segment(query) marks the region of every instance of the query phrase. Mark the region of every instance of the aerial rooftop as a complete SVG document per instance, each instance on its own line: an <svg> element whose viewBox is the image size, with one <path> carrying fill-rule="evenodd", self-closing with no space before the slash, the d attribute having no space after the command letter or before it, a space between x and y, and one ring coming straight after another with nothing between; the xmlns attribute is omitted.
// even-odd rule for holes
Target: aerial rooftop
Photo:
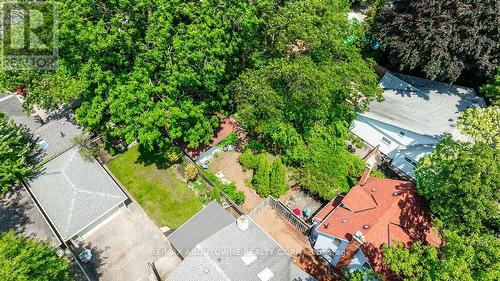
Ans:
<svg viewBox="0 0 500 281"><path fill-rule="evenodd" d="M362 115L402 128L424 135L435 136L453 135L459 138L461 137L456 128L456 122L460 114L468 108L473 107L485 107L485 101L480 97L476 96L473 89L411 76L393 73L386 71L378 84L384 89L383 96L385 101L381 102L374 101L370 103L368 112L361 113Z"/></svg>
<svg viewBox="0 0 500 281"><path fill-rule="evenodd" d="M38 141L43 150L43 160L48 160L64 152L74 146L72 141L73 137L84 134L84 130L74 122L72 114L69 111L63 110L41 117L41 112L31 115L27 115L23 110L21 99L17 95L11 94L0 94L0 112L5 112L8 119L12 120L18 124L26 126L32 134L34 139Z"/></svg>
<svg viewBox="0 0 500 281"><path fill-rule="evenodd" d="M363 251L377 271L383 271L382 250L382 244L393 244L393 241L398 241L408 245L417 240L421 240L438 247L442 243L440 238L432 227L431 219L420 199L416 193L412 182L407 181L369 177L364 185L358 184L351 189L344 198L337 198L327 205L314 219L321 224L317 228L318 232L349 241L356 232L360 231L367 240L361 247Z"/></svg>
<svg viewBox="0 0 500 281"><path fill-rule="evenodd" d="M35 197L54 225L57 231L65 241L71 238L114 208L124 202L127 198L124 193L100 165L94 160L89 160L82 158L77 149L73 148L45 164L41 172L28 182Z"/></svg>
<svg viewBox="0 0 500 281"><path fill-rule="evenodd" d="M244 219L233 220L228 224L222 227L212 235L197 244L194 249L170 275L167 280L193 280L202 281L231 280L243 281L258 280L262 281L275 280L282 280L311 281L315 279L294 265L291 257L265 232L248 217L244 215ZM199 212L196 216L206 216L214 212L214 210L225 211L218 203L213 203L206 208ZM201 222L193 218L180 228L186 227L197 231L204 231L190 224ZM201 223L200 228L205 224Z"/></svg>

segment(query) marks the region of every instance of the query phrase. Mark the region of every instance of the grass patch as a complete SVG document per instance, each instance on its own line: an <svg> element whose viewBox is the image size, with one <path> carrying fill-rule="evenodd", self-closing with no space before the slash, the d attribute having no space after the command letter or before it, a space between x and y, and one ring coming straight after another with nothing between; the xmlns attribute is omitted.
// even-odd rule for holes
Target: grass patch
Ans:
<svg viewBox="0 0 500 281"><path fill-rule="evenodd" d="M136 145L126 152L120 155L109 164L109 168L113 173L127 189L134 198L159 227L166 225L172 229L176 229L198 212L202 207L202 203L200 199L194 192L189 189L185 183L179 180L173 167L161 169L154 164L145 165L143 161L138 161L140 154Z"/></svg>

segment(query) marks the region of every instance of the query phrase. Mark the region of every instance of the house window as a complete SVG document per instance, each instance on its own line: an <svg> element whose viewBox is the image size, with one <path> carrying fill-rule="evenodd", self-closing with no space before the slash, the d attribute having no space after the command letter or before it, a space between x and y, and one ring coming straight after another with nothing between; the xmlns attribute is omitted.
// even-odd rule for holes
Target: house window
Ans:
<svg viewBox="0 0 500 281"><path fill-rule="evenodd" d="M383 142L388 145L392 144L391 143L391 141L385 137L382 137L382 142Z"/></svg>
<svg viewBox="0 0 500 281"><path fill-rule="evenodd" d="M411 164L411 165L416 166L417 164L415 161L408 157L405 157L404 160Z"/></svg>
<svg viewBox="0 0 500 281"><path fill-rule="evenodd" d="M370 269L371 268L369 264L365 261L362 266L364 269Z"/></svg>
<svg viewBox="0 0 500 281"><path fill-rule="evenodd" d="M400 136L405 136L405 132L401 131L400 130L400 134L399 132Z"/></svg>
<svg viewBox="0 0 500 281"><path fill-rule="evenodd" d="M340 239L336 238L332 240L332 244L336 246L337 247L339 247L341 245L342 241Z"/></svg>

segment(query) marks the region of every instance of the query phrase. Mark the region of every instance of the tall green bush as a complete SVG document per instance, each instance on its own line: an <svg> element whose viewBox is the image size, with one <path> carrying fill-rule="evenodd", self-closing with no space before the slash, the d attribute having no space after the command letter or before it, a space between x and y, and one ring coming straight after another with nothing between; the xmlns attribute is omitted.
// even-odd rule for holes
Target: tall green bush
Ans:
<svg viewBox="0 0 500 281"><path fill-rule="evenodd" d="M278 198L282 195L288 191L289 187L286 180L286 169L281 160L278 156L273 162L272 164L270 178L270 189L271 195L277 198Z"/></svg>
<svg viewBox="0 0 500 281"><path fill-rule="evenodd" d="M239 157L239 161L245 171L246 170L254 169L256 168L258 163L258 159L256 155L249 149L246 149Z"/></svg>
<svg viewBox="0 0 500 281"><path fill-rule="evenodd" d="M255 188L258 194L262 197L266 197L271 194L270 185L270 176L271 166L266 154L262 154L258 156L258 160L259 159L257 168L254 174L252 181Z"/></svg>

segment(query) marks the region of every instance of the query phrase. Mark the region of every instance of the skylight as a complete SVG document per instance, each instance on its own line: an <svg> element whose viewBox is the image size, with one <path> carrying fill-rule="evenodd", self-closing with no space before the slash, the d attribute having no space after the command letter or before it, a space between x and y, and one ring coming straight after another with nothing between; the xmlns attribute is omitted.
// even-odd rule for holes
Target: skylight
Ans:
<svg viewBox="0 0 500 281"><path fill-rule="evenodd" d="M257 259L257 257L254 253L250 252L246 253L245 255L241 256L242 261L248 266L249 265Z"/></svg>
<svg viewBox="0 0 500 281"><path fill-rule="evenodd" d="M42 140L37 143L41 150L45 150L47 149L49 145L48 144L45 140Z"/></svg>
<svg viewBox="0 0 500 281"><path fill-rule="evenodd" d="M267 281L271 279L274 275L274 274L270 269L266 267L256 276L262 281Z"/></svg>

